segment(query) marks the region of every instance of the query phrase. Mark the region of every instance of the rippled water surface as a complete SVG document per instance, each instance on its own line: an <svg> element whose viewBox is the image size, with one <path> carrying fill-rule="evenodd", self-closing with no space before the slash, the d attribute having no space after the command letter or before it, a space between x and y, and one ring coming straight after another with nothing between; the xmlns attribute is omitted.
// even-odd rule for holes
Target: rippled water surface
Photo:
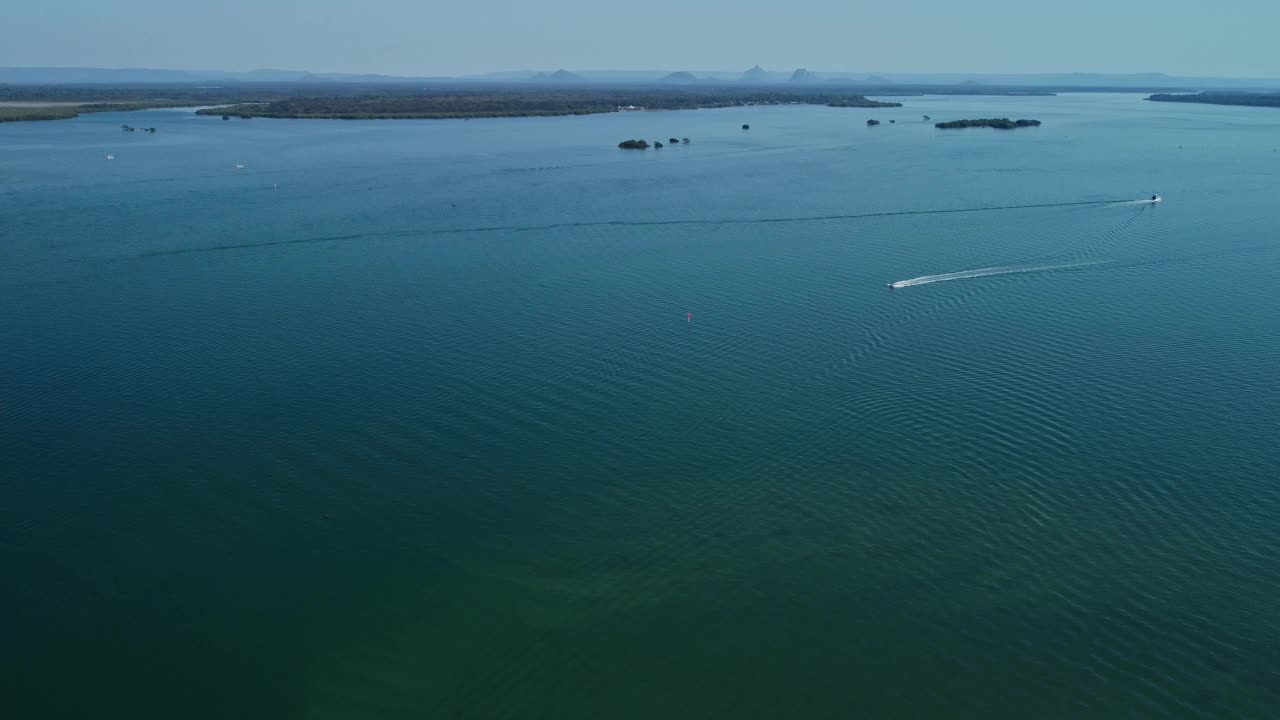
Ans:
<svg viewBox="0 0 1280 720"><path fill-rule="evenodd" d="M420 122L228 121L172 110L0 127L0 652L14 717L429 718L1270 717L1280 705L1280 292L1276 204L1280 110L1145 103L1132 95L1039 98L905 98L895 111L784 107L563 118ZM937 131L921 115L937 120L1002 116L1043 119L1037 129ZM638 153L615 150L620 139L689 136L692 144ZM121 133L119 123L157 127L156 135ZM1123 204L1159 192L1163 204Z"/></svg>

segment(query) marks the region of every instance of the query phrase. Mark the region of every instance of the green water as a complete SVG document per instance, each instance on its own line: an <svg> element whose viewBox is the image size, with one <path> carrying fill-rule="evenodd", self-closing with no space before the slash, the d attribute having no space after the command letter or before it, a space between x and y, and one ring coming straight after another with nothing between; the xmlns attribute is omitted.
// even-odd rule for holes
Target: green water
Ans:
<svg viewBox="0 0 1280 720"><path fill-rule="evenodd" d="M418 718L1270 717L1280 705L1280 381L1280 256L1275 211L1280 111L1146 103L1131 95L1031 98L905 98L903 109L759 108L565 118L419 122L225 121L174 110L0 126L0 629L4 698L11 717ZM1000 116L1041 118L1036 129L936 131L934 120ZM622 138L679 136L691 145L629 153L614 149ZM889 291L886 283L934 275L944 280ZM158 128L156 135L121 134L120 122ZM977 268L991 275L947 280L945 275ZM1159 192L1165 203L1120 205Z"/></svg>

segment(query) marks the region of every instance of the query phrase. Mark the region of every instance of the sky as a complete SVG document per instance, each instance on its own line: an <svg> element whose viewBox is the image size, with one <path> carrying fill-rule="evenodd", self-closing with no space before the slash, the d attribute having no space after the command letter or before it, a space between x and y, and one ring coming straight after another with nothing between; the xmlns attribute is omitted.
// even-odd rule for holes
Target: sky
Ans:
<svg viewBox="0 0 1280 720"><path fill-rule="evenodd" d="M1280 53L1275 52L1275 28L1280 27L1280 1L1262 0L1126 2L1087 0L980 3L956 0L654 0L624 3L592 0L131 0L121 3L98 0L43 0L7 3L0 21L0 66L122 67L241 70L260 68L428 76L530 69L740 71L757 64L780 72L802 67L817 71L1006 73L1033 72L1164 72L1177 75L1280 77Z"/></svg>

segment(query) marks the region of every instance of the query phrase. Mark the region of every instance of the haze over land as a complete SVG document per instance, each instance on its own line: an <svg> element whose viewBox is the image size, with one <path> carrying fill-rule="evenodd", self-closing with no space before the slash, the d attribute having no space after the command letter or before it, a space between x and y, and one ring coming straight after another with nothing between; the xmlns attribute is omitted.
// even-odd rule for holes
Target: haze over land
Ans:
<svg viewBox="0 0 1280 720"><path fill-rule="evenodd" d="M406 76L263 69L244 71L140 68L0 67L0 84L21 85L66 85L213 84L231 86L256 83L331 86L338 84L424 86L475 85L581 86L629 84L678 87L747 85L784 85L816 88L842 86L890 90L901 87L967 85L1013 87L1147 89L1177 88L1196 89L1261 89L1280 88L1280 79L1177 76L1161 73L1110 74L1096 73L1011 73L993 74L971 73L912 73L815 71L807 69L768 70L757 66L738 72L667 70L523 70L453 76Z"/></svg>
<svg viewBox="0 0 1280 720"><path fill-rule="evenodd" d="M1257 78L1280 77L1280 57L1273 52L1272 30L1280 20L1280 7L1263 0L1236 0L1226 9L1188 1L1118 4L1096 0L1050 5L1032 3L986 6L930 0L897 4L866 0L802 0L784 5L753 0L704 0L698 3L653 0L637 12L605 11L585 0L545 0L536 4L494 1L419 3L408 0L380 0L354 5L333 0L317 0L302 7L292 0L230 0L215 4L177 4L150 0L108 5L88 0L50 0L7 7L0 29L0 67L75 67L220 68L238 71L275 67L419 77L455 76L507 71L528 75L538 71L601 69L722 72L736 75L755 64L788 75L798 67L816 71L993 74L1062 72L1130 73L1160 70L1175 75Z"/></svg>

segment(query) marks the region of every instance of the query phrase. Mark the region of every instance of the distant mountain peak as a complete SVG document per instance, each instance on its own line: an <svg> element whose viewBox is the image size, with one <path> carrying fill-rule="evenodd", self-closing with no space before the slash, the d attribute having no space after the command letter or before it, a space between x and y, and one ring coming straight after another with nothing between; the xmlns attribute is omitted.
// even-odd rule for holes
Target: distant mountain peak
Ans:
<svg viewBox="0 0 1280 720"><path fill-rule="evenodd" d="M768 72L757 64L743 73L741 77L741 81L746 82L752 82L759 83L768 81Z"/></svg>
<svg viewBox="0 0 1280 720"><path fill-rule="evenodd" d="M815 74L803 68L798 68L793 73L788 82L796 83L801 82L809 82L815 80L816 78Z"/></svg>
<svg viewBox="0 0 1280 720"><path fill-rule="evenodd" d="M550 73L538 72L527 79L531 82L549 82L556 83L583 82L585 78L564 69L560 69Z"/></svg>
<svg viewBox="0 0 1280 720"><path fill-rule="evenodd" d="M677 71L669 74L661 79L662 82L673 83L690 83L697 82L697 78L692 73L685 71Z"/></svg>

